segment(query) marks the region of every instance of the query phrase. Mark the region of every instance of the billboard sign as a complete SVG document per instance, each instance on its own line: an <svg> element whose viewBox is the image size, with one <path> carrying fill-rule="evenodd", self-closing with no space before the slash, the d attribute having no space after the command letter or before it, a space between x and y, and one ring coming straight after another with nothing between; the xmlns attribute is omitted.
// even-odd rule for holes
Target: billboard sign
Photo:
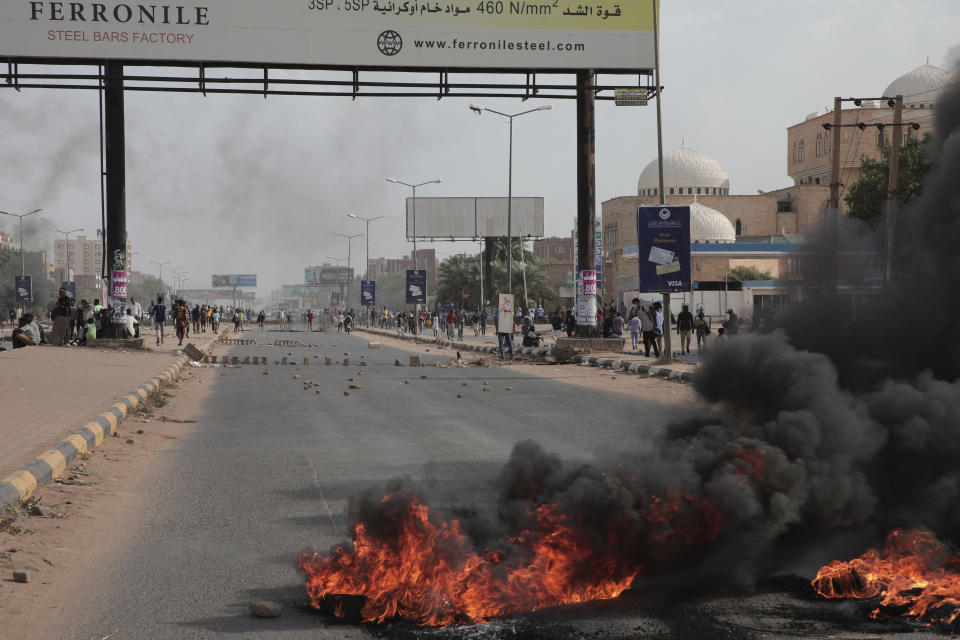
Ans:
<svg viewBox="0 0 960 640"><path fill-rule="evenodd" d="M426 270L406 270L406 304L425 304L426 300L426 278L427 274Z"/></svg>
<svg viewBox="0 0 960 640"><path fill-rule="evenodd" d="M111 297L116 298L125 299L127 296L128 273L124 271L111 271Z"/></svg>
<svg viewBox="0 0 960 640"><path fill-rule="evenodd" d="M18 303L32 302L32 276L22 275L20 276L15 276L15 301Z"/></svg>
<svg viewBox="0 0 960 640"><path fill-rule="evenodd" d="M353 268L347 267L341 267L317 266L305 268L304 277L305 284L318 285L325 285L348 284L354 280L354 272Z"/></svg>
<svg viewBox="0 0 960 640"><path fill-rule="evenodd" d="M654 0L630 0L611 5L569 0L554 0L534 3L503 0L456 0L452 2L357 0L185 0L172 4L133 3L115 0L96 2L60 2L8 0L0 4L0 57L107 59L149 61L202 61L307 65L406 67L633 70L654 68Z"/></svg>
<svg viewBox="0 0 960 640"><path fill-rule="evenodd" d="M70 300L76 300L77 294L77 285L75 281L63 281L61 284L61 288L64 289L67 296Z"/></svg>
<svg viewBox="0 0 960 640"><path fill-rule="evenodd" d="M376 282L372 281L362 280L360 289L361 293L361 304L365 306L371 306L376 305Z"/></svg>
<svg viewBox="0 0 960 640"><path fill-rule="evenodd" d="M257 276L254 274L224 274L222 275L212 275L212 287L257 287Z"/></svg>
<svg viewBox="0 0 960 640"><path fill-rule="evenodd" d="M436 301L435 306L435 310L439 313L449 314L451 311L455 311L457 306L456 302L452 301Z"/></svg>
<svg viewBox="0 0 960 640"><path fill-rule="evenodd" d="M408 240L437 238L450 239L472 239L492 237L507 237L508 199L504 197L444 197L426 198L406 198L406 234ZM514 237L544 237L544 197L513 197L509 216Z"/></svg>
<svg viewBox="0 0 960 640"><path fill-rule="evenodd" d="M644 293L689 291L691 287L690 246L690 205L676 206L650 205L638 207L637 221L638 235L638 256L639 278L637 291Z"/></svg>

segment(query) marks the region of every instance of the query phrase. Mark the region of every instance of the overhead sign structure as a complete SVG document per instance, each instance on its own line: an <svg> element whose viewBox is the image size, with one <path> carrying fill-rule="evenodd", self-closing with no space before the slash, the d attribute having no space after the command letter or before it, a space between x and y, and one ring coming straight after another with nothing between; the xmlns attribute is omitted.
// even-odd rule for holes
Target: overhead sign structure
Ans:
<svg viewBox="0 0 960 640"><path fill-rule="evenodd" d="M690 250L690 209L689 205L677 206L652 205L638 207L637 222L638 233L639 273L638 291L642 293L690 291L691 285Z"/></svg>
<svg viewBox="0 0 960 640"><path fill-rule="evenodd" d="M361 304L364 306L372 306L376 305L376 282L374 281L361 280L361 285L360 289L361 295Z"/></svg>
<svg viewBox="0 0 960 640"><path fill-rule="evenodd" d="M212 275L212 287L257 287L257 276L254 274L225 274L223 275Z"/></svg>
<svg viewBox="0 0 960 640"><path fill-rule="evenodd" d="M32 302L32 276L22 275L20 276L15 276L15 301L18 303Z"/></svg>
<svg viewBox="0 0 960 640"><path fill-rule="evenodd" d="M345 267L332 267L324 266L322 267L306 267L305 270L304 280L305 284L322 285L348 284L354 280L354 272L353 268Z"/></svg>
<svg viewBox="0 0 960 640"><path fill-rule="evenodd" d="M406 199L406 232L408 240L436 238L470 240L482 238L507 236L508 204L506 197L419 197ZM542 237L544 233L544 197L513 197L509 216L513 237Z"/></svg>
<svg viewBox="0 0 960 640"><path fill-rule="evenodd" d="M193 61L397 67L491 68L537 68L615 70L654 67L653 0L622 0L617 4L562 0L531 2L522 0L188 0L170 4L105 0L98 2L6 0L0 4L0 57L70 58L151 61Z"/></svg>
<svg viewBox="0 0 960 640"><path fill-rule="evenodd" d="M406 270L406 304L426 304L426 270Z"/></svg>

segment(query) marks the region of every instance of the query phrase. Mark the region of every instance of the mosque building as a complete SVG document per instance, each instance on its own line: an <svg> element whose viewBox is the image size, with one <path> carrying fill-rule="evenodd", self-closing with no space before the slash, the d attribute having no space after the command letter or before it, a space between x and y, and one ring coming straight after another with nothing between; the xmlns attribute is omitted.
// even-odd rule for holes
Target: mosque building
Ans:
<svg viewBox="0 0 960 640"><path fill-rule="evenodd" d="M731 194L730 178L720 162L684 144L664 155L664 200L668 205L691 204L691 268L696 290L723 283L730 267L751 266L771 273L771 281L744 284L743 300L717 302L713 313L722 312L729 303L745 319L754 313L754 305L772 302L779 305L797 294L801 275L795 251L805 233L813 229L829 199L831 136L822 124L833 122L833 111L810 113L803 121L787 128L787 173L794 184L777 190L747 195ZM840 111L843 124L864 123L864 128L848 127L841 128L841 185L850 185L858 179L863 157L880 160L883 146L891 142L892 126L877 130L875 123L893 123L893 109L885 98L904 95L903 136L922 136L933 129L933 105L946 85L957 81L950 73L928 63L895 79L880 95L885 99L865 100L862 104ZM636 215L638 205L659 204L659 163L655 158L640 172L636 195L614 197L601 204L604 262L602 301L628 301L636 294L638 257ZM710 306L703 294L691 293L681 297L697 306ZM841 197L841 213L847 208Z"/></svg>

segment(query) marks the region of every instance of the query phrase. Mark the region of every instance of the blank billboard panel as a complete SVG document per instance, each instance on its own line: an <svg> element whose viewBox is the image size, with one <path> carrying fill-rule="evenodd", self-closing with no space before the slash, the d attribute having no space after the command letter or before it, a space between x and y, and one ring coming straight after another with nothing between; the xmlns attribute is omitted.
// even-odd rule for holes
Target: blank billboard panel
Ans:
<svg viewBox="0 0 960 640"><path fill-rule="evenodd" d="M419 197L406 199L406 239L468 239L507 236L508 205L506 197L437 197L425 198ZM512 236L517 237L542 237L544 233L544 199L540 197L513 197L512 202Z"/></svg>

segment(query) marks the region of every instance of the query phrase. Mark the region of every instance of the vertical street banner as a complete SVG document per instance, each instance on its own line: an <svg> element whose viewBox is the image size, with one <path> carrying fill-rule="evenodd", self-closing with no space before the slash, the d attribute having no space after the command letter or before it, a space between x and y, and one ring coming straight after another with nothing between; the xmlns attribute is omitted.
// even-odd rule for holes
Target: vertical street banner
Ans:
<svg viewBox="0 0 960 640"><path fill-rule="evenodd" d="M124 271L111 271L111 297L116 298L127 298L127 273Z"/></svg>
<svg viewBox="0 0 960 640"><path fill-rule="evenodd" d="M426 304L426 270L415 269L413 270L406 270L406 304Z"/></svg>
<svg viewBox="0 0 960 640"><path fill-rule="evenodd" d="M340 296L339 292L331 292L331 307L339 307L340 303Z"/></svg>
<svg viewBox="0 0 960 640"><path fill-rule="evenodd" d="M582 270L577 283L577 293L575 313L576 320L578 325L587 326L596 326L597 319L596 316L597 273L593 270Z"/></svg>
<svg viewBox="0 0 960 640"><path fill-rule="evenodd" d="M690 209L689 205L677 206L650 205L639 207L637 216L639 281L638 291L642 293L690 291L691 286L690 245Z"/></svg>
<svg viewBox="0 0 960 640"><path fill-rule="evenodd" d="M372 306L376 305L376 282L374 281L361 280L361 305L366 306Z"/></svg>
<svg viewBox="0 0 960 640"><path fill-rule="evenodd" d="M61 288L63 288L67 296L71 300L76 300L76 293L77 289L75 281L63 281L61 284Z"/></svg>
<svg viewBox="0 0 960 640"><path fill-rule="evenodd" d="M15 276L15 301L18 303L32 302L32 276L23 275L21 276Z"/></svg>
<svg viewBox="0 0 960 640"><path fill-rule="evenodd" d="M511 294L506 294L500 293L499 296L497 326L497 333L513 333L514 312L515 310L514 303L514 296Z"/></svg>

